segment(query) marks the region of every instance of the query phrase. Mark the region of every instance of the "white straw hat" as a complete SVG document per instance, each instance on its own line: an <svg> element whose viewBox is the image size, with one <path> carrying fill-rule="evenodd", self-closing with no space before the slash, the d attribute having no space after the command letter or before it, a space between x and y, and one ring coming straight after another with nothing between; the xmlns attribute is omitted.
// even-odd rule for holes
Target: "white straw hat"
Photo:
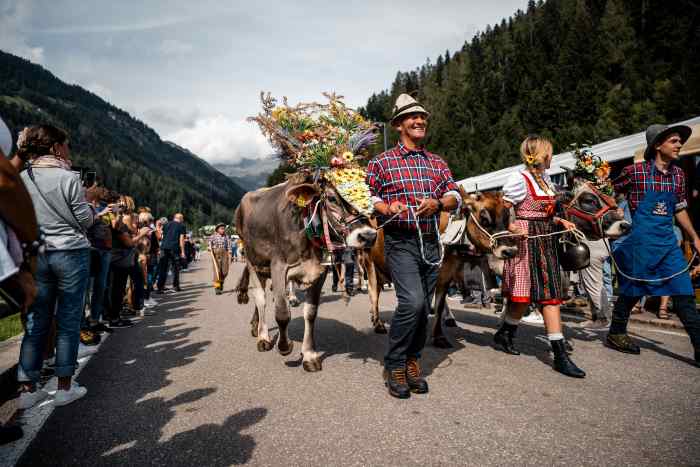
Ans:
<svg viewBox="0 0 700 467"><path fill-rule="evenodd" d="M396 101L392 114L391 124L394 125L398 117L409 114L416 113L421 113L428 117L429 114L413 97L407 94L400 94Z"/></svg>

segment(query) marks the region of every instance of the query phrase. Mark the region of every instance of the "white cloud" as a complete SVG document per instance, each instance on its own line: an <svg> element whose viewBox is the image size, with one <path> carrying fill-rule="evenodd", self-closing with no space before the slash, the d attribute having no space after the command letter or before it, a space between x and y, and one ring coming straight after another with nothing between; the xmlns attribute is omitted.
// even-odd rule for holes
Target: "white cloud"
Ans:
<svg viewBox="0 0 700 467"><path fill-rule="evenodd" d="M192 52L193 48L192 44L173 39L167 39L162 41L157 50L162 54L168 56L177 56L186 55Z"/></svg>
<svg viewBox="0 0 700 467"><path fill-rule="evenodd" d="M184 128L169 135L164 138L186 148L211 163L235 163L245 158L250 159L262 159L270 155L273 151L265 137L261 133L256 125L246 121L234 120L222 115L198 119L192 128Z"/></svg>
<svg viewBox="0 0 700 467"><path fill-rule="evenodd" d="M27 59L35 63L41 64L45 64L45 51L43 47L29 43L23 29L31 14L32 7L29 2L13 1L9 1L4 4L0 4L0 49Z"/></svg>

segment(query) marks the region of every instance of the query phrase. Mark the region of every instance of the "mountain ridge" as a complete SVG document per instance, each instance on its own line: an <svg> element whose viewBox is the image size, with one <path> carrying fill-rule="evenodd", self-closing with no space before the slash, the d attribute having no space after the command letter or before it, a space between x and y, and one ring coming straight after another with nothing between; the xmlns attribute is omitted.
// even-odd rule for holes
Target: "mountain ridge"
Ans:
<svg viewBox="0 0 700 467"><path fill-rule="evenodd" d="M65 83L45 68L0 50L0 113L15 135L25 126L42 123L52 124L67 130L71 141L73 162L78 166L94 169L105 186L133 197L139 205L149 205L157 216L170 215L179 211L185 214L187 222L195 226L231 220L233 211L246 191L210 164L190 151L171 142L162 140L157 133L140 120L80 86Z"/></svg>

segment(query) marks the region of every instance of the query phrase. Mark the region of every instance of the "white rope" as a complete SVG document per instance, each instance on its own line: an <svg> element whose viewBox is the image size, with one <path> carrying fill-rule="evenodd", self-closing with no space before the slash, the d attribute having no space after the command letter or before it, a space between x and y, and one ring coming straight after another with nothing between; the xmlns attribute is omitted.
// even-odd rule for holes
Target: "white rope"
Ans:
<svg viewBox="0 0 700 467"><path fill-rule="evenodd" d="M563 235L569 233L575 236L578 241L586 240L585 236L581 231L576 228L569 230L557 231L546 234L532 235L515 234L509 231L500 231L493 234L489 233L479 222L473 212L470 212L470 216L476 225L485 235L489 237L491 250L494 249L499 239L513 237L525 237L526 239L530 239Z"/></svg>
<svg viewBox="0 0 700 467"><path fill-rule="evenodd" d="M438 237L438 248L440 252L440 258L438 262L432 262L427 260L425 255L423 238L422 234L422 230L420 227L418 219L413 209L410 205L407 205L408 209L412 215L418 234L421 253L421 256L424 263L430 266L439 267L442 265L444 258L444 246L440 238L439 229L437 218L437 215L434 215L433 218L435 226L435 233Z"/></svg>
<svg viewBox="0 0 700 467"><path fill-rule="evenodd" d="M649 283L663 282L674 278L688 271L697 257L699 255L695 252L685 268L669 276L664 277L656 279L651 279L637 278L629 275L624 272L618 265L612 252L607 238L604 238L604 243L609 254L615 267L619 274L629 280L638 282ZM599 220L600 226L602 230L602 222Z"/></svg>

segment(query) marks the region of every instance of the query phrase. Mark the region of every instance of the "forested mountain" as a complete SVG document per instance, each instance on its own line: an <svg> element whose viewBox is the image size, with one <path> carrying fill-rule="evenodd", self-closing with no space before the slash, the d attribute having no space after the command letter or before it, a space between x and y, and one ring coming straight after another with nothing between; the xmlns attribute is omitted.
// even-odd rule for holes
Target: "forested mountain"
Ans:
<svg viewBox="0 0 700 467"><path fill-rule="evenodd" d="M157 133L140 121L79 86L66 84L45 69L26 60L0 51L0 114L15 134L29 124L50 123L67 130L70 136L73 164L95 170L105 186L122 193L132 195L139 206L146 205L151 207L156 215L170 215L178 211L184 212L188 224L195 226L223 221L229 222L244 191L227 177L189 151L174 144L161 140Z"/></svg>
<svg viewBox="0 0 700 467"><path fill-rule="evenodd" d="M389 89L372 95L362 113L376 121L389 121L395 98L402 92L411 92L431 111L428 148L444 157L458 178L494 170L519 162L518 146L528 133L541 133L554 139L556 152L566 151L570 143L598 142L642 130L651 123L676 121L700 114L700 2L693 0L552 0L535 2L530 0L527 9L478 34L455 53L446 52L415 70L399 72Z"/></svg>

